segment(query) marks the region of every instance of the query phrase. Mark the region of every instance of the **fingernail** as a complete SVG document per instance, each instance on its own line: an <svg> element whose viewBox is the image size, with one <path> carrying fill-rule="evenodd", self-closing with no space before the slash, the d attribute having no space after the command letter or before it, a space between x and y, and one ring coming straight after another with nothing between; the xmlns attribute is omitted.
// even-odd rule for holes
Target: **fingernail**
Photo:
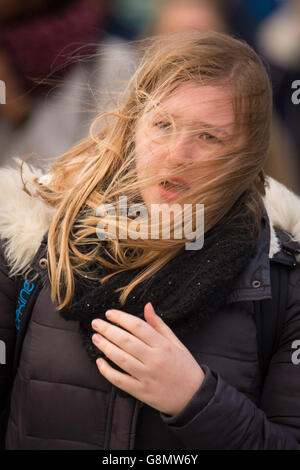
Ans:
<svg viewBox="0 0 300 470"><path fill-rule="evenodd" d="M102 358L98 358L96 361L96 363L97 363L99 368L102 368L104 364L104 362Z"/></svg>
<svg viewBox="0 0 300 470"><path fill-rule="evenodd" d="M107 318L113 318L115 313L113 310L107 310L105 314Z"/></svg>
<svg viewBox="0 0 300 470"><path fill-rule="evenodd" d="M99 341L99 335L97 334L93 334L91 339L92 339L93 342L96 343Z"/></svg>
<svg viewBox="0 0 300 470"><path fill-rule="evenodd" d="M98 319L94 319L91 323L92 328L95 329L99 328L101 325L99 320Z"/></svg>
<svg viewBox="0 0 300 470"><path fill-rule="evenodd" d="M149 305L153 313L156 314L153 306L151 302L148 302L147 306L148 305Z"/></svg>

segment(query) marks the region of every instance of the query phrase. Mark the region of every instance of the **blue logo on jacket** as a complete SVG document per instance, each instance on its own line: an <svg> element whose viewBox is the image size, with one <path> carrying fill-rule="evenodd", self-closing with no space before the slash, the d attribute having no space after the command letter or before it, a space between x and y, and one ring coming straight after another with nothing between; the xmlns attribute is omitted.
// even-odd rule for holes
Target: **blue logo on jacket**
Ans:
<svg viewBox="0 0 300 470"><path fill-rule="evenodd" d="M28 280L24 281L22 289L20 291L18 298L18 306L16 310L16 312L15 325L17 330L20 330L21 318L23 314L23 313L22 309L26 306L29 300L31 294L35 287L35 283L30 283ZM27 298L24 298L25 293Z"/></svg>

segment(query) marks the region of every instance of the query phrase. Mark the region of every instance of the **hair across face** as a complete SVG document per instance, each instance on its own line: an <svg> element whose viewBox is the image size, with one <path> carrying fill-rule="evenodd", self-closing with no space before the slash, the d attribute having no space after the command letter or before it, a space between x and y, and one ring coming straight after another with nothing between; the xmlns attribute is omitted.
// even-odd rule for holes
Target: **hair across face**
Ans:
<svg viewBox="0 0 300 470"><path fill-rule="evenodd" d="M145 53L129 91L129 98L123 112L132 116L132 121L128 123L129 132L127 142L130 149L135 145L137 173L142 195L146 204L167 200L200 201L206 205L206 224L207 230L221 219L239 197L247 190L258 188L262 191L260 175L268 154L272 107L272 96L269 78L259 57L246 43L223 34L212 32L190 32L154 38L146 42ZM178 190L177 194L161 190L159 178L181 178L190 191ZM230 124L226 133L219 134L222 124ZM215 134L206 132L215 128Z"/></svg>
<svg viewBox="0 0 300 470"><path fill-rule="evenodd" d="M153 177L159 177L160 181L156 184L141 190L143 199L149 208L153 202L158 204L176 200L185 194L190 200L193 193L196 197L201 181L201 175L206 174L206 180L209 176L209 172L204 170L215 159L220 159L233 148L234 118L231 96L226 88L221 86L204 86L192 81L182 84L160 102L149 108L137 122L135 134L135 154L138 177L140 180Z"/></svg>
<svg viewBox="0 0 300 470"><path fill-rule="evenodd" d="M66 305L72 297L74 272L82 276L88 269L89 264L95 262L106 263L95 247L81 255L80 246L89 243L99 221L94 211L102 204L115 204L119 197L126 195L129 203L139 201L149 206L154 203L187 202L205 204L205 231L209 230L225 216L237 201L243 197L260 224L261 212L261 195L264 191L262 170L268 154L272 106L272 96L269 78L259 57L246 43L221 33L195 31L187 33L178 33L146 40L144 54L135 73L121 97L116 109L101 116L91 125L91 135L60 158L50 171L54 175L48 187L38 186L38 192L48 203L57 207L57 214L49 230L49 261L52 284L52 297L58 300L60 306ZM124 240L110 239L111 268L116 273L123 269L146 268L127 286L122 289L122 302L136 284L148 278L165 264L183 248L186 240ZM97 132L97 123L105 117L107 121L101 132Z"/></svg>

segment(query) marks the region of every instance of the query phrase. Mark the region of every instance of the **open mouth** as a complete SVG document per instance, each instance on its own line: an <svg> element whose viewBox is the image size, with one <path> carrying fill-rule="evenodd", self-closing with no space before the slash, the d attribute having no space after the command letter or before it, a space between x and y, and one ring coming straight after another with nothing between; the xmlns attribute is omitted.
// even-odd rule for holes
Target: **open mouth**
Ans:
<svg viewBox="0 0 300 470"><path fill-rule="evenodd" d="M188 189L189 188L188 185L182 182L177 181L169 179L165 179L165 180L160 183L160 184L163 188L167 190L180 191L184 191Z"/></svg>
<svg viewBox="0 0 300 470"><path fill-rule="evenodd" d="M164 179L159 185L160 192L163 197L167 199L174 199L179 196L179 193L181 193L189 189L189 186L185 183L181 181L176 181L173 179Z"/></svg>

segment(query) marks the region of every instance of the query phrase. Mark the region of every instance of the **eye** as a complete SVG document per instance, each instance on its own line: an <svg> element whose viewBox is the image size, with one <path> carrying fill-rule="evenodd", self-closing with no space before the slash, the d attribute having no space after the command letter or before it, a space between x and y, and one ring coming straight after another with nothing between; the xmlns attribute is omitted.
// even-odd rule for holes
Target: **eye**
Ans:
<svg viewBox="0 0 300 470"><path fill-rule="evenodd" d="M169 130L171 127L171 123L167 121L160 121L155 123L154 122L154 126L160 129L165 130Z"/></svg>
<svg viewBox="0 0 300 470"><path fill-rule="evenodd" d="M200 134L199 138L207 142L215 143L219 143L222 141L215 136L209 133L203 133L201 134Z"/></svg>

